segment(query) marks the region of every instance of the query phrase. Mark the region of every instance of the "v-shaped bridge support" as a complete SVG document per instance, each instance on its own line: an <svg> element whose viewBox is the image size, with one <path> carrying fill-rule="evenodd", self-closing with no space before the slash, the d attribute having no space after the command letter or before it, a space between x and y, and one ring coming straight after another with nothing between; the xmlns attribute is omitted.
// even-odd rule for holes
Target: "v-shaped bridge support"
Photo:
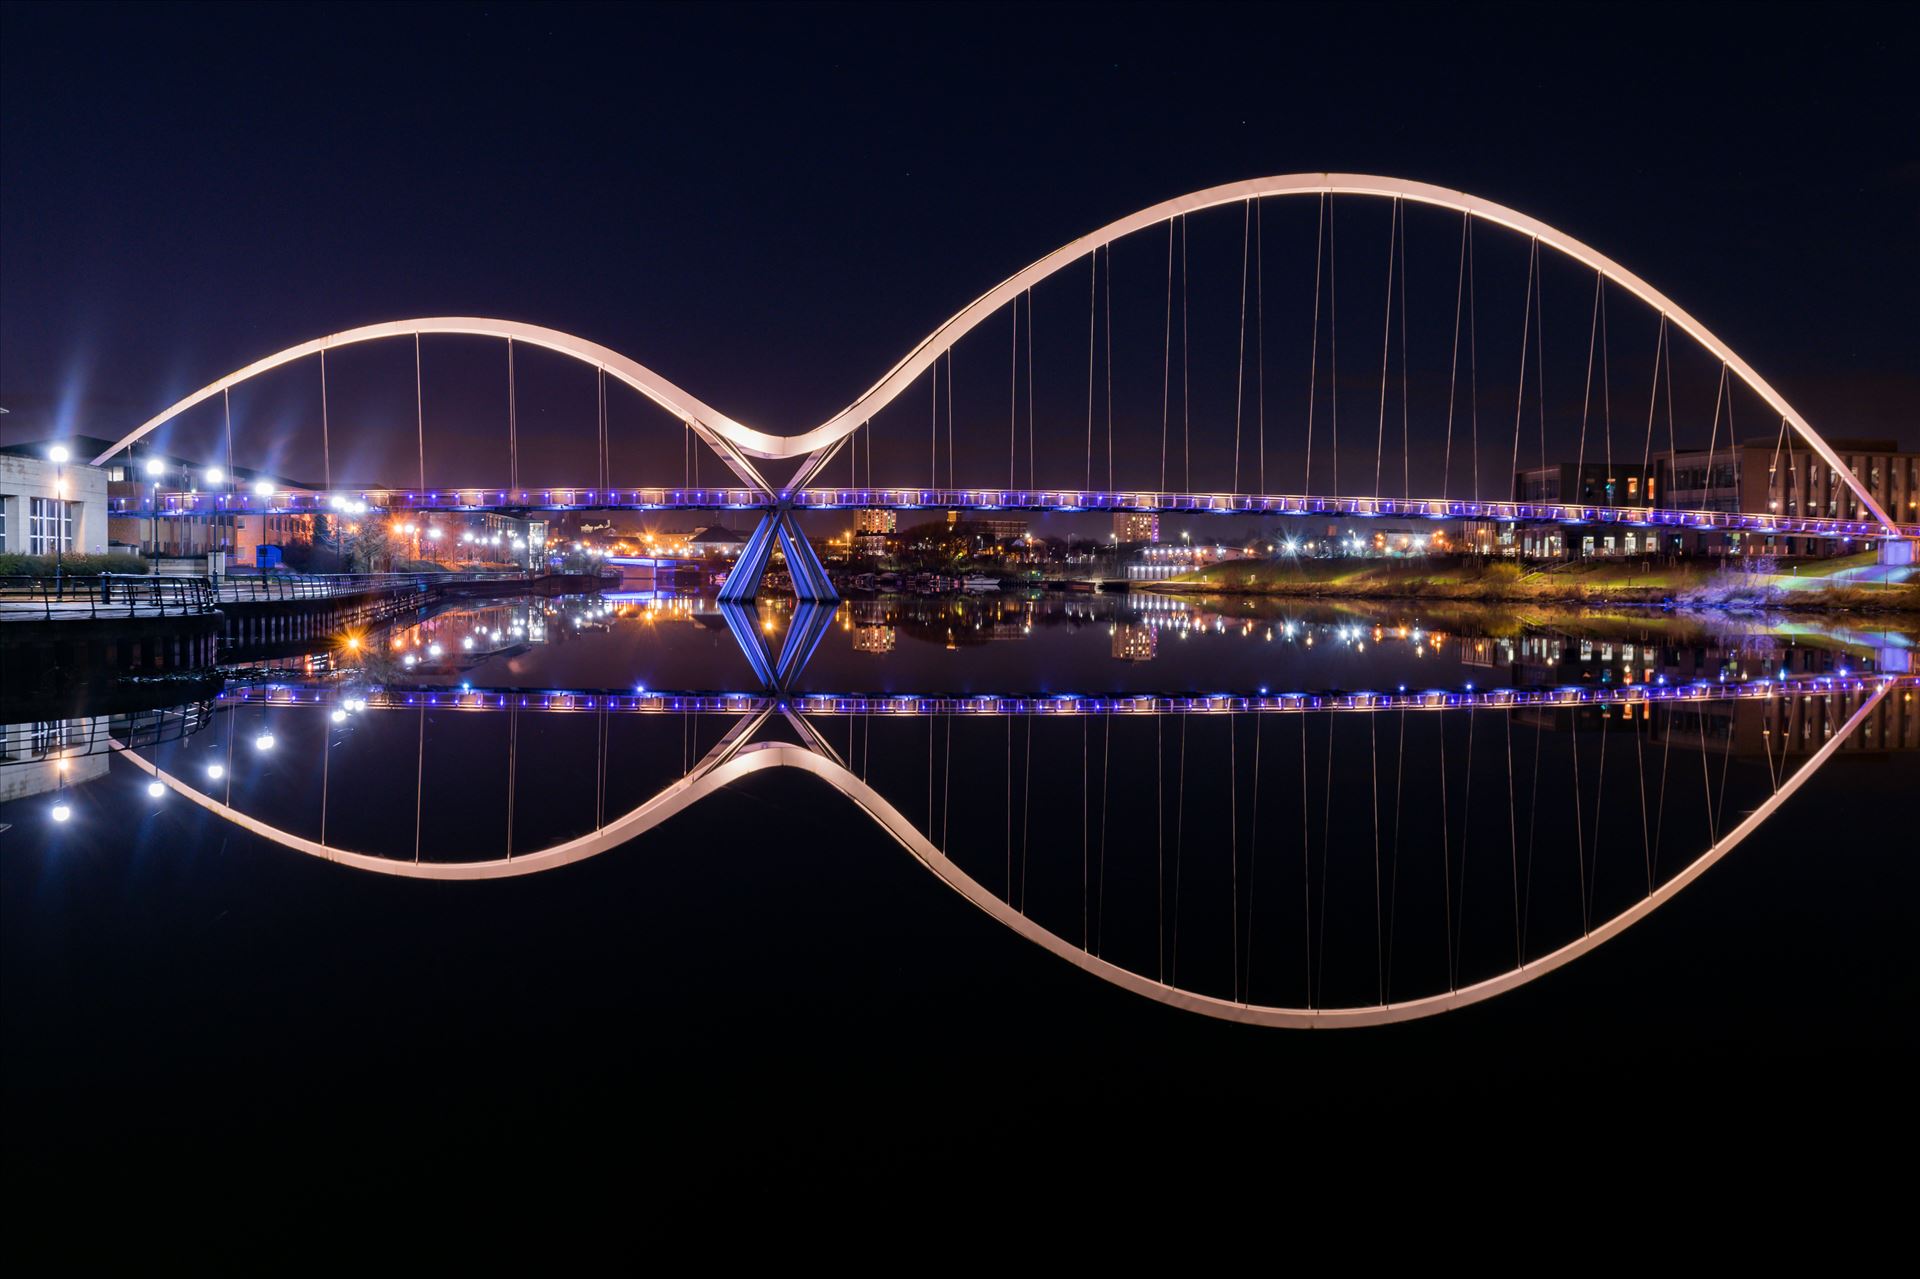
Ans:
<svg viewBox="0 0 1920 1279"><path fill-rule="evenodd" d="M800 600L814 602L836 602L838 597L827 571L796 523L791 510L784 502L764 514L718 594L722 602L748 604L754 600L776 544L785 557L795 596Z"/></svg>

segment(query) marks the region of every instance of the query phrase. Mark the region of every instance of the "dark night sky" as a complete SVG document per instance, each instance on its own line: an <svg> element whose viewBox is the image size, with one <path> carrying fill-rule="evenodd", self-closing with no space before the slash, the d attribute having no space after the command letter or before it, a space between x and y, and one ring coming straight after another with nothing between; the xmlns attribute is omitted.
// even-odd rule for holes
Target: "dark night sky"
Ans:
<svg viewBox="0 0 1920 1279"><path fill-rule="evenodd" d="M838 408L948 314L997 279L1084 230L1184 190L1265 173L1336 169L1396 174L1462 188L1530 211L1633 267L1713 326L1829 434L1889 433L1920 446L1915 209L1920 206L1920 126L1904 59L1882 8L1105 8L170 7L6 5L0 153L0 395L9 443L68 428L115 436L182 392L268 351L347 326L411 314L494 314L548 324L607 342L748 422L795 431Z"/></svg>

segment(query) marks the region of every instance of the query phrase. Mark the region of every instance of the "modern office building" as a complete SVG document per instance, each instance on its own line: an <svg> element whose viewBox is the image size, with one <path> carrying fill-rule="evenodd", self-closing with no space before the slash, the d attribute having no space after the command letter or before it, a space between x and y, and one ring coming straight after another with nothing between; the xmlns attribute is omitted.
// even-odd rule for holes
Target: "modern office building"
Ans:
<svg viewBox="0 0 1920 1279"><path fill-rule="evenodd" d="M1789 432L1782 436L1748 440L1719 450L1672 451L1661 460L1665 497L1661 505L1681 509L1762 512L1793 516L1857 520L1872 518L1843 476ZM1888 439L1834 439L1830 446L1888 514L1901 521L1920 521L1920 452L1903 451ZM1865 547L1829 540L1732 533L1667 534L1679 549L1755 555L1778 554L1839 554Z"/></svg>
<svg viewBox="0 0 1920 1279"><path fill-rule="evenodd" d="M1515 472L1512 497L1516 501L1564 502L1607 506L1658 506L1658 465L1588 461L1582 463L1562 462Z"/></svg>

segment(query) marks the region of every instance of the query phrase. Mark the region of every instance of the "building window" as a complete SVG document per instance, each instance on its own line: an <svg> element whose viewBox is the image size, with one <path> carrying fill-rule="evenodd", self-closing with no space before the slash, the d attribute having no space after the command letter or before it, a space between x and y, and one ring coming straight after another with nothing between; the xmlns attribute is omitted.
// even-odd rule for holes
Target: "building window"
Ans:
<svg viewBox="0 0 1920 1279"><path fill-rule="evenodd" d="M64 551L73 549L73 503L61 500L34 497L30 501L29 524L29 552L33 554L52 554L56 549Z"/></svg>
<svg viewBox="0 0 1920 1279"><path fill-rule="evenodd" d="M7 522L7 513L8 499L0 496L0 552L5 552L8 548L7 535L8 531Z"/></svg>
<svg viewBox="0 0 1920 1279"><path fill-rule="evenodd" d="M1631 476L1627 480L1627 493L1630 498L1638 496L1639 479Z"/></svg>

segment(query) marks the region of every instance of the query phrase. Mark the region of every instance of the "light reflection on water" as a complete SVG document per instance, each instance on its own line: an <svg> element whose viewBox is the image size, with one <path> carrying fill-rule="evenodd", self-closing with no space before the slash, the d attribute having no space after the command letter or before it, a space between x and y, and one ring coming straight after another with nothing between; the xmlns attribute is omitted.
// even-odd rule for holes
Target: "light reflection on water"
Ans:
<svg viewBox="0 0 1920 1279"><path fill-rule="evenodd" d="M794 686L801 691L990 693L1309 690L1678 682L1829 673L1847 665L1862 671L1907 671L1912 638L1893 629L1815 629L1760 620L1700 619L1648 611L1587 614L1408 605L1302 606L1244 599L1197 599L1140 594L870 598L841 601L820 645ZM726 689L754 687L755 681L714 600L690 596L637 594L498 601L444 610L371 646L366 672L374 677L441 686ZM762 599L757 610L760 633L776 652L795 616L790 599Z"/></svg>
<svg viewBox="0 0 1920 1279"><path fill-rule="evenodd" d="M462 602L336 648L306 701L227 699L177 708L176 722L90 717L84 739L124 742L133 756L69 749L66 730L35 739L40 772L8 771L14 799L54 791L63 818L100 828L173 805L195 844L227 839L229 822L283 847L272 856L352 854L363 868L408 875L469 866L490 877L544 869L552 852L585 840L593 857L647 842L651 820L622 835L621 822L720 767L765 722L831 781L808 805L823 854L865 810L929 868L1012 928L1034 924L1074 962L1113 964L1154 991L1303 1011L1443 998L1457 988L1522 970L1644 904L1832 744L1854 758L1912 754L1920 745L1913 690L1859 682L1907 662L1906 635L1643 613L1529 615L1454 606L1295 607L1250 600L1084 595L852 599L825 613L770 599L746 616L690 596L618 595ZM824 625L824 639L790 691L1079 694L1661 686L1851 674L1852 689L1756 699L1365 713L1080 715L804 710L780 722L740 644L762 642L771 653ZM467 685L489 689L722 690L755 695L756 705L543 711L538 697L455 708L430 694ZM724 823L743 772L700 792L693 822Z"/></svg>

